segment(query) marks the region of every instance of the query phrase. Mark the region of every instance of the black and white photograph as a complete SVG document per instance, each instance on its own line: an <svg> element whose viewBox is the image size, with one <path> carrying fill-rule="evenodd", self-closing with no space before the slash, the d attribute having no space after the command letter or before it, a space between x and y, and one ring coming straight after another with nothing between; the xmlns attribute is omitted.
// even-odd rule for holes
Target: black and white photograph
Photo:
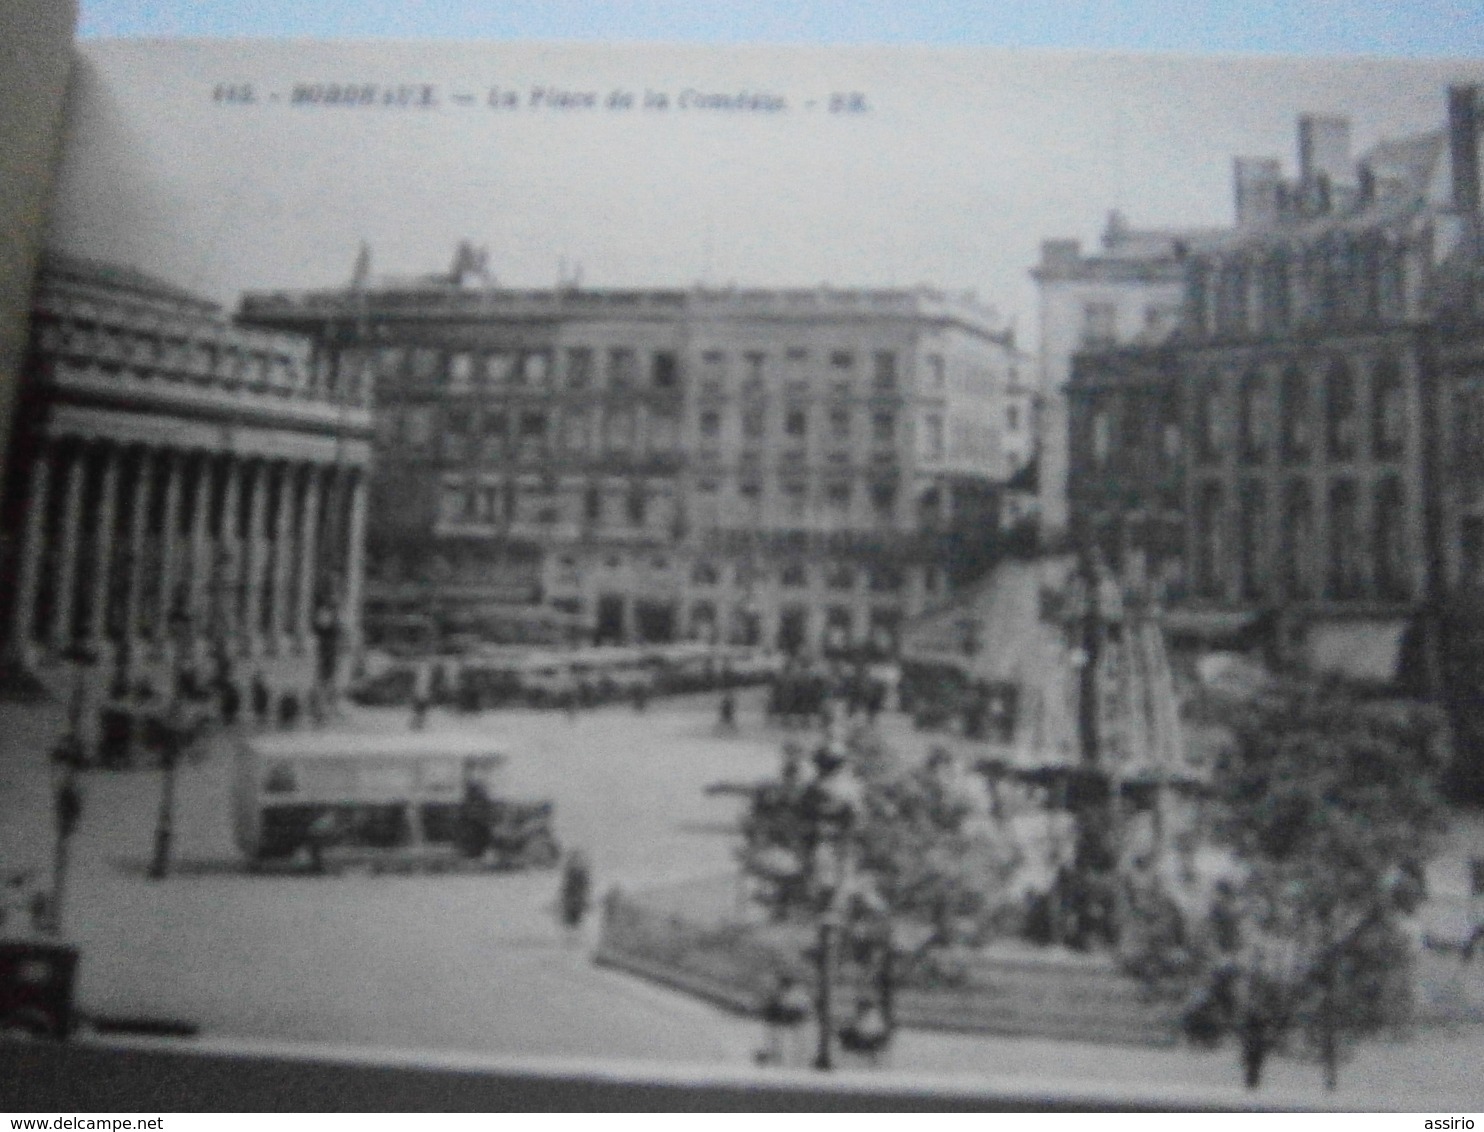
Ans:
<svg viewBox="0 0 1484 1132"><path fill-rule="evenodd" d="M1478 1111L1484 1091L1484 63L909 48L94 39L77 44L0 486L0 1028L41 1043L359 1058L758 1088L840 1088L1142 1107Z"/></svg>

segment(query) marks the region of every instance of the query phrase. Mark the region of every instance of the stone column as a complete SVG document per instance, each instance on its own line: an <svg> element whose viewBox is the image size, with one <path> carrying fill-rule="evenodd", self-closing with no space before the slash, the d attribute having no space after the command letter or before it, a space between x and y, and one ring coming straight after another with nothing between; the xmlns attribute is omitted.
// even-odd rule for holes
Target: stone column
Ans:
<svg viewBox="0 0 1484 1132"><path fill-rule="evenodd" d="M106 446L100 491L93 567L90 641L101 648L107 637L107 620L109 592L115 557L114 547L119 473L121 458L119 450L112 446Z"/></svg>
<svg viewBox="0 0 1484 1132"><path fill-rule="evenodd" d="M51 631L52 644L56 650L66 649L74 640L73 625L80 548L81 518L85 480L88 473L87 450L79 447L70 456L67 463L65 496L61 520L61 556L57 567L58 573Z"/></svg>
<svg viewBox="0 0 1484 1132"><path fill-rule="evenodd" d="M288 651L294 604L289 594L294 556L293 537L293 520L295 493L294 466L288 462L280 465L276 477L278 506L276 532L273 551L274 573L269 631L274 651L282 655Z"/></svg>
<svg viewBox="0 0 1484 1132"><path fill-rule="evenodd" d="M320 495L323 488L323 473L318 466L309 463L303 470L303 499L300 515L300 530L298 550L299 570L297 603L294 628L301 652L312 652L312 626L317 575L317 537L320 508Z"/></svg>
<svg viewBox="0 0 1484 1132"><path fill-rule="evenodd" d="M28 669L35 664L35 628L36 606L44 555L49 497L52 454L49 447L44 447L33 462L25 522L25 529L12 622L12 644L19 662Z"/></svg>
<svg viewBox="0 0 1484 1132"><path fill-rule="evenodd" d="M346 666L347 674L359 657L361 646L362 609L364 584L365 533L367 517L368 491L365 470L357 470L349 487L349 513L347 534L343 549L345 583L341 617L346 639L346 652L352 659L352 666Z"/></svg>
<svg viewBox="0 0 1484 1132"><path fill-rule="evenodd" d="M263 583L266 569L266 524L267 500L271 484L270 469L266 463L260 461L253 464L248 482L250 491L247 538L245 553L246 575L241 615L242 621L243 651L250 655L258 655L261 651Z"/></svg>
<svg viewBox="0 0 1484 1132"><path fill-rule="evenodd" d="M138 469L133 485L129 549L130 559L122 642L137 671L138 664L139 618L143 592L143 575L145 543L148 530L149 506L153 487L154 469L151 451L145 449L140 452Z"/></svg>
<svg viewBox="0 0 1484 1132"><path fill-rule="evenodd" d="M160 572L156 619L157 633L161 641L171 641L174 631L170 622L178 610L175 591L177 580L177 546L181 523L182 476L183 472L181 455L169 449L159 454L166 483L161 524L160 555Z"/></svg>
<svg viewBox="0 0 1484 1132"><path fill-rule="evenodd" d="M211 615L209 584L213 569L209 534L213 495L212 460L202 452L194 460L194 482L191 495L190 538L188 554L187 609L191 618L193 639L199 641L208 634Z"/></svg>
<svg viewBox="0 0 1484 1132"><path fill-rule="evenodd" d="M213 597L218 631L224 643L229 647L238 630L236 613L239 595L237 585L241 575L240 548L237 544L238 515L240 504L242 467L237 457L227 456L223 469L224 481L223 503L219 520L216 561L213 565L213 580L217 590Z"/></svg>

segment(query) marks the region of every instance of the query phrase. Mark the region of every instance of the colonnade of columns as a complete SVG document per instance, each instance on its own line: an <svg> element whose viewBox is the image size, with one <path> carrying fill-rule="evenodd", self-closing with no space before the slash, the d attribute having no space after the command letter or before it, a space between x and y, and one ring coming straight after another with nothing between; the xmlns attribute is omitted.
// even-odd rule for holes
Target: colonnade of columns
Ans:
<svg viewBox="0 0 1484 1132"><path fill-rule="evenodd" d="M11 640L30 661L84 644L102 659L117 655L135 665L147 654L225 655L249 660L312 654L316 627L331 602L344 640L359 630L366 514L365 470L308 459L286 459L99 441L52 441L33 458L12 610Z"/></svg>

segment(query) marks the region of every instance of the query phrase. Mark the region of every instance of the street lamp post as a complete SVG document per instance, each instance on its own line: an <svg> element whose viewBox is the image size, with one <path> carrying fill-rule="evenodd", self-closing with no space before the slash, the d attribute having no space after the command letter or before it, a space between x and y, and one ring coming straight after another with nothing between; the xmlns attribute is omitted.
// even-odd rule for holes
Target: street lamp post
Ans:
<svg viewBox="0 0 1484 1132"><path fill-rule="evenodd" d="M833 1067L833 1040L834 1036L832 990L837 938L840 927L840 904L847 891L850 862L850 838L855 822L858 801L853 783L844 769L844 760L827 746L822 746L816 757L817 776L806 792L806 812L814 830L811 871L818 880L821 848L827 848L834 874L821 889L821 905L814 955L817 977L818 1040L814 1068L826 1071Z"/></svg>
<svg viewBox="0 0 1484 1132"><path fill-rule="evenodd" d="M70 841L81 816L83 798L76 774L86 757L82 745L81 730L87 675L97 658L95 654L84 646L78 644L64 655L74 665L74 682L66 730L52 754L53 765L58 774L54 792L55 836L53 858L53 882L42 925L49 934L60 935L63 919L62 915L70 858Z"/></svg>
<svg viewBox="0 0 1484 1132"><path fill-rule="evenodd" d="M168 876L173 840L177 766L184 738L185 724L183 717L182 688L185 672L183 658L189 635L191 620L188 614L178 611L170 617L177 641L177 671L172 674L172 687L168 702L167 715L161 733L162 749L161 754L162 786L154 842L154 851L148 875L151 879L160 880Z"/></svg>

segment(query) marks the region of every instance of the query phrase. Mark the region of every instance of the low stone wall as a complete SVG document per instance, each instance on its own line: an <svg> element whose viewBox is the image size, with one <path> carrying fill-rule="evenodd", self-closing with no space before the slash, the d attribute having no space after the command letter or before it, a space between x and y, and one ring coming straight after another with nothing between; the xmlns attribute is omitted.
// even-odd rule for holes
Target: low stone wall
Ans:
<svg viewBox="0 0 1484 1132"><path fill-rule="evenodd" d="M895 989L895 1013L899 1024L908 1027L1146 1045L1170 1045L1178 1039L1174 1021L1163 1010L1140 999L1137 985L1099 957L1048 953L1025 955L980 952L963 959L940 985L927 985L924 979L911 980ZM662 893L637 896L614 893L607 899L596 961L698 997L739 1013L756 1014L780 970L807 971L803 950L754 925L732 922L704 924L666 908ZM847 970L841 974L837 1000L846 1006L853 1001L853 979Z"/></svg>

